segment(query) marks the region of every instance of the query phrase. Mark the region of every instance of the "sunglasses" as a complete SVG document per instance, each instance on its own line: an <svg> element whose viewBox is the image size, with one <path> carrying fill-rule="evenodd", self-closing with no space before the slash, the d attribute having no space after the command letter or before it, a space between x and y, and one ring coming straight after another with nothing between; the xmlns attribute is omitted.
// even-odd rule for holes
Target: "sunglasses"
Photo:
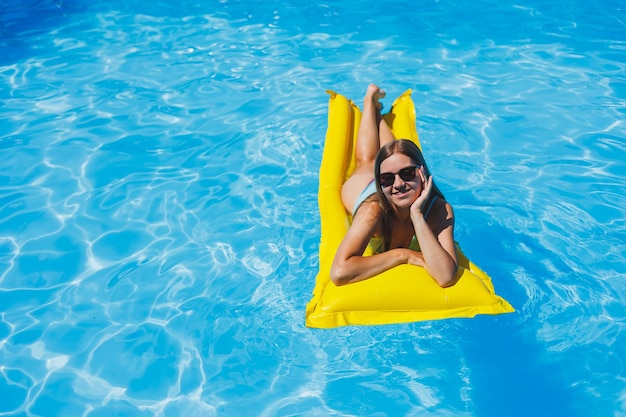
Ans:
<svg viewBox="0 0 626 417"><path fill-rule="evenodd" d="M398 174L403 181L412 181L416 179L418 169L421 169L422 165L415 166L411 166L403 168L396 173L390 173L388 172L379 174L380 184L382 188L391 187L394 183L396 174L397 176Z"/></svg>

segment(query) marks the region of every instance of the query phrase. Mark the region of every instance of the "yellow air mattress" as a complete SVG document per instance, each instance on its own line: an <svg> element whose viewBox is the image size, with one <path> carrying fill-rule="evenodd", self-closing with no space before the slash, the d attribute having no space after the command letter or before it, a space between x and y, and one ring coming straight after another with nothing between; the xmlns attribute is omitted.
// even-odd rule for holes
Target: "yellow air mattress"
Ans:
<svg viewBox="0 0 626 417"><path fill-rule="evenodd" d="M312 298L306 309L306 326L317 328L330 328L348 325L373 325L410 322L450 318L473 317L478 314L500 314L514 311L513 307L504 299L496 295L490 277L466 258L458 245L458 279L454 287L440 288L423 268L410 265L401 265L370 279L342 286L336 286L330 279L330 271L335 253L350 224L351 218L345 210L340 197L342 184L354 168L354 145L361 116L359 108L345 97L329 90L330 95L327 132L320 171L319 204L321 223L321 238L319 250L319 269ZM411 139L420 146L415 124L415 108L410 89L395 100L389 113L384 115L396 138Z"/></svg>

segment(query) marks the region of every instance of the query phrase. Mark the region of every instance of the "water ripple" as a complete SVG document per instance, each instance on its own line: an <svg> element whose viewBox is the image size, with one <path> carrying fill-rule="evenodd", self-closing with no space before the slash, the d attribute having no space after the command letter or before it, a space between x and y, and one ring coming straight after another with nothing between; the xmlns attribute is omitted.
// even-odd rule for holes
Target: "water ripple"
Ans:
<svg viewBox="0 0 626 417"><path fill-rule="evenodd" d="M0 20L6 53L0 59L0 158L0 397L0 415L249 415L251 409L258 415L542 415L542 401L560 405L563 415L624 414L623 351L626 190L624 185L625 29L616 4L540 2L511 5L491 0L471 3L414 5L411 1L311 4L260 2L149 2L139 8L131 2L24 2L3 6ZM456 209L456 237L473 261L491 273L498 291L518 308L515 315L315 332L303 327L304 306L310 297L319 261L318 173L326 126L326 89L331 88L360 102L366 84L379 81L393 97L412 87L421 141L437 182Z"/></svg>

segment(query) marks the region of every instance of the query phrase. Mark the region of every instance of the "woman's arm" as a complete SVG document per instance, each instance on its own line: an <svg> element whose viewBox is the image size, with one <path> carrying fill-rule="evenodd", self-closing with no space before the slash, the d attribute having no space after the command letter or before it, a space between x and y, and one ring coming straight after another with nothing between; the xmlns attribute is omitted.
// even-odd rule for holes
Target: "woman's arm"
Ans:
<svg viewBox="0 0 626 417"><path fill-rule="evenodd" d="M343 285L360 281L373 277L400 264L408 263L410 258L414 264L420 263L420 254L409 249L395 249L370 256L362 256L371 238L380 230L381 209L377 202L364 202L356 214L350 227L336 253L330 273L331 279L336 285Z"/></svg>
<svg viewBox="0 0 626 417"><path fill-rule="evenodd" d="M422 206L418 204L414 204L411 209L411 217L423 257L423 266L441 287L453 285L458 267L456 249L454 238L454 213L451 205L442 199L438 199L430 213L428 223L421 210ZM432 187L432 177L427 180L426 188Z"/></svg>

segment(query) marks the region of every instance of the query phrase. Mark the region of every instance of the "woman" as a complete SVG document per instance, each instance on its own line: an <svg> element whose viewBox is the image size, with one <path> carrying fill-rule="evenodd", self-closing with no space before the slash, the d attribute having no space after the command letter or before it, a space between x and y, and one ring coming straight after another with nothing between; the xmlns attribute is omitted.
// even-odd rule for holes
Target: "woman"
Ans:
<svg viewBox="0 0 626 417"><path fill-rule="evenodd" d="M342 200L346 209L353 214L353 222L338 249L331 270L331 278L336 285L343 285L371 278L400 264L410 264L424 267L441 287L453 285L457 269L457 258L453 234L454 224L453 209L433 182L421 152L415 144L408 140L396 140L381 115L379 101L386 93L373 83L367 90L355 147L356 165L354 173L342 186ZM377 253L372 256L362 256L369 243Z"/></svg>

